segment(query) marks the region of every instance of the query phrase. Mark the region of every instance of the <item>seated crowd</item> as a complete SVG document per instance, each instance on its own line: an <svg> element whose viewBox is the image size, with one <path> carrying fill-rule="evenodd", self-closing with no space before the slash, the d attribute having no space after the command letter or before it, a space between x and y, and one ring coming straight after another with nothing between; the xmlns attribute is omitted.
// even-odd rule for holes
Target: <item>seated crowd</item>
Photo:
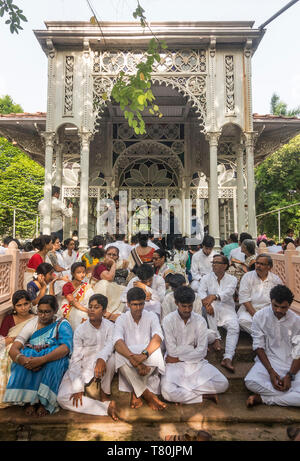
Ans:
<svg viewBox="0 0 300 461"><path fill-rule="evenodd" d="M238 238L234 233L219 252L214 249L215 243L213 236L205 235L201 246L186 248L183 236L174 237L172 249L166 250L161 240L143 234L133 237L130 245L123 235L116 235L114 239L96 236L90 244L90 250L83 254L79 253L75 239L64 240L64 252L57 236L42 235L31 242L37 252L29 259L24 278L24 289L14 293L12 299L13 311L4 317L0 329L0 409L14 404L25 406L25 414L41 416L57 412L60 408L95 415L110 415L114 420L118 420L116 404L111 395L111 385L114 375L118 374L119 390L131 393L130 407L134 409L141 407L145 401L152 410L164 410L169 402L187 404L200 403L207 398L218 404L218 394L226 392L229 385L227 378L207 360L208 349L222 350L220 327L226 330L225 346L221 366L231 373L235 372L233 361L241 330L252 336L256 356L254 365L245 378L245 385L252 393L245 404L249 407L263 403L267 405L300 406L300 317L289 309L293 301L293 294L271 270L273 265L272 259L268 253L257 254L257 248L250 234L242 233ZM90 397L89 389L96 383L100 388L98 400Z"/></svg>

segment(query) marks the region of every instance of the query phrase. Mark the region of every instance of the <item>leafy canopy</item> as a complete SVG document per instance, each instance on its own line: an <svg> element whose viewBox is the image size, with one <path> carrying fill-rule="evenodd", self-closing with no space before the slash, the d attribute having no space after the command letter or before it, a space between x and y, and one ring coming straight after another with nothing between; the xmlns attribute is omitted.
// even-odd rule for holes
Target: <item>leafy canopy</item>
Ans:
<svg viewBox="0 0 300 461"><path fill-rule="evenodd" d="M255 169L256 187L256 198L257 214L267 212L300 202L300 170L299 166L300 150L300 134L267 158ZM299 233L300 229L300 206L295 206L281 212L281 227L283 233L290 227ZM277 214L275 213L258 218L258 227L261 233L263 230L267 235L278 236L278 223Z"/></svg>
<svg viewBox="0 0 300 461"><path fill-rule="evenodd" d="M37 206L39 201L43 198L44 168L31 159L19 149L15 147L8 141L4 137L0 138L0 235L12 234L13 210L5 205L21 209L28 212L37 213ZM16 235L23 238L28 237L33 237L35 234L36 216L19 211L16 211Z"/></svg>
<svg viewBox="0 0 300 461"><path fill-rule="evenodd" d="M0 97L0 112L1 114L20 113L24 112L22 108L19 104L15 104L12 99L11 96L7 95L3 95L5 96Z"/></svg>

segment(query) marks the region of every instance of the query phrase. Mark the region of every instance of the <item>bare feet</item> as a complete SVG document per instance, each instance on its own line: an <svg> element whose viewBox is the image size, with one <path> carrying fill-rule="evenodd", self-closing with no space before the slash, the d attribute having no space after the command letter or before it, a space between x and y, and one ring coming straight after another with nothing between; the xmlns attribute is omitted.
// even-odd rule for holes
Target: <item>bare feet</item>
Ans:
<svg viewBox="0 0 300 461"><path fill-rule="evenodd" d="M156 395L151 392L147 389L146 389L142 395L142 396L145 400L151 409L156 411L158 410L159 411L164 410L167 406L164 402L160 401Z"/></svg>
<svg viewBox="0 0 300 461"><path fill-rule="evenodd" d="M108 401L110 400L109 395L106 394L102 389L101 387L100 394L100 401L103 402Z"/></svg>
<svg viewBox="0 0 300 461"><path fill-rule="evenodd" d="M117 415L116 402L112 400L110 403L110 405L108 407L108 414L114 421L118 421L119 419Z"/></svg>
<svg viewBox="0 0 300 461"><path fill-rule="evenodd" d="M25 415L30 417L31 416L35 416L36 412L36 405L26 405L25 411Z"/></svg>
<svg viewBox="0 0 300 461"><path fill-rule="evenodd" d="M259 394L255 394L250 396L249 396L246 403L246 406L249 408L253 407L257 405L262 404L262 400L260 395Z"/></svg>
<svg viewBox="0 0 300 461"><path fill-rule="evenodd" d="M37 417L42 417L47 415L50 413L43 407L45 406L40 405L37 410L36 413Z"/></svg>
<svg viewBox="0 0 300 461"><path fill-rule="evenodd" d="M133 391L131 397L130 407L135 409L140 408L143 404L143 403L142 399L137 397Z"/></svg>
<svg viewBox="0 0 300 461"><path fill-rule="evenodd" d="M217 394L204 394L203 397L203 399L211 400L212 401L217 404L218 404L218 398Z"/></svg>
<svg viewBox="0 0 300 461"><path fill-rule="evenodd" d="M173 435L175 434L165 436L165 441L210 441L212 438L211 434L206 431L201 430L197 431L193 430L188 432L183 435Z"/></svg>
<svg viewBox="0 0 300 461"><path fill-rule="evenodd" d="M234 366L233 368L232 361L228 358L221 360L221 365L227 369L232 373L236 372L235 371Z"/></svg>
<svg viewBox="0 0 300 461"><path fill-rule="evenodd" d="M219 339L216 339L212 345L213 349L218 352L219 351L223 350L222 349L221 343Z"/></svg>

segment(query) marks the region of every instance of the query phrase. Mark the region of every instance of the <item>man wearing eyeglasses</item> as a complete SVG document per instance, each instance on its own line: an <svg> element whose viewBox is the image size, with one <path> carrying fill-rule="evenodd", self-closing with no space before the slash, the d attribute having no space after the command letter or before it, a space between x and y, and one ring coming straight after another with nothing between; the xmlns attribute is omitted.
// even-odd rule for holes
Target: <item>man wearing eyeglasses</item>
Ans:
<svg viewBox="0 0 300 461"><path fill-rule="evenodd" d="M221 363L221 365L233 373L235 371L232 362L239 336L239 325L237 316L235 310L234 295L237 283L237 278L226 273L229 266L228 258L222 254L213 256L212 265L212 272L202 277L198 293L206 310L209 328L216 333L217 338L213 345L214 349L218 351L222 349L220 344L221 336L217 327L224 327L227 331L224 357Z"/></svg>
<svg viewBox="0 0 300 461"><path fill-rule="evenodd" d="M273 262L271 256L267 254L260 254L256 259L255 270L247 273L241 279L239 291L239 302L241 306L238 311L238 316L240 327L243 330L251 334L252 318L257 311L270 305L270 291L274 286L283 284L282 280L275 274L271 272L273 266Z"/></svg>

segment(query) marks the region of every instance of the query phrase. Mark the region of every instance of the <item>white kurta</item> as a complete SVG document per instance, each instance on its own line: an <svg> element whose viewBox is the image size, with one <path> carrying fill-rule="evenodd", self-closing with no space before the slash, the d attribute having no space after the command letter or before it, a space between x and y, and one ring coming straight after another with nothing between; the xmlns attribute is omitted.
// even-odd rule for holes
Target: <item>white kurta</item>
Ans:
<svg viewBox="0 0 300 461"><path fill-rule="evenodd" d="M279 284L283 284L282 280L275 274L269 271L267 278L264 281L260 279L255 270L247 273L241 279L239 291L239 302L241 306L237 313L241 329L246 331L251 334L252 317L246 309L243 303L247 302L251 302L254 309L257 311L269 305L270 303L270 290L275 286Z"/></svg>
<svg viewBox="0 0 300 461"><path fill-rule="evenodd" d="M193 280L191 284L191 288L195 291L197 291L199 287L201 278L212 271L212 264L213 256L217 253L213 250L209 256L205 256L202 249L195 253L192 257L191 268L191 272Z"/></svg>
<svg viewBox="0 0 300 461"><path fill-rule="evenodd" d="M289 310L284 317L278 320L274 313L270 304L256 313L253 317L252 328L253 350L260 348L264 349L273 369L283 378L289 370L293 360L300 358L300 316ZM255 362L255 364L245 378L246 387L253 392L261 395L263 403L270 405L293 406L300 406L300 373L298 372L294 381L291 382L291 388L286 392L282 392L273 388L269 374L257 356Z"/></svg>
<svg viewBox="0 0 300 461"><path fill-rule="evenodd" d="M77 327L74 333L73 343L74 347L68 370L65 374L60 386L58 394L58 402L62 408L83 413L98 415L106 415L109 402L102 402L83 396L83 406L74 407L70 398L72 394L84 391L85 385L91 382L94 376L94 371L96 363L99 358L103 359L106 363L106 372L104 376L101 380L101 387L106 394L111 394L111 383L115 370L115 366L113 350L113 340L114 324L103 318L99 329L95 328L88 320Z"/></svg>
<svg viewBox="0 0 300 461"><path fill-rule="evenodd" d="M145 305L144 309L151 312L155 312L159 317L161 312L161 304L165 296L165 282L163 278L159 275L153 275L153 282L151 287L147 287L147 289L151 294L151 300L145 302ZM135 278L131 279L126 288L123 292L121 296L121 301L126 304L125 310L128 310L127 303L127 293L130 289L134 287L134 282L140 281L138 277L133 277Z"/></svg>
<svg viewBox="0 0 300 461"><path fill-rule="evenodd" d="M77 260L77 252L74 250L72 250L72 253L71 257L68 253L68 249L64 250L62 254L63 262L63 266L67 271L71 269L72 264L76 262Z"/></svg>
<svg viewBox="0 0 300 461"><path fill-rule="evenodd" d="M134 321L130 311L122 314L116 319L113 341L113 345L120 339L124 341L127 346L133 353L138 354L142 352L149 344L153 336L156 334L163 340L163 334L157 317L154 313L149 312L144 309L140 321L137 323ZM153 373L148 379L149 389L153 392L159 394L160 384L158 373L163 374L165 370L165 366L160 347L155 352L151 354L147 360L143 362L145 365L156 368L156 373ZM117 352L115 353L116 365L116 371L126 364L130 367L132 366L129 360ZM122 373L119 373L119 390L127 392L131 392L132 388L122 375ZM136 373L138 380L140 376Z"/></svg>
<svg viewBox="0 0 300 461"><path fill-rule="evenodd" d="M209 364L205 358L207 354L208 333L205 320L199 315L193 312L186 324L181 318L177 310L167 315L164 319L162 324L164 333L167 352L169 356L178 358L181 361L177 363L167 363L165 375L162 378L161 384L163 397L168 401L186 403L198 403L202 402L203 394L213 394L227 391L228 385L228 381L216 368Z"/></svg>
<svg viewBox="0 0 300 461"><path fill-rule="evenodd" d="M241 248L240 246L237 248L232 249L229 255L229 260L231 260L233 258L238 260L242 262L246 261L245 260L245 254L241 252Z"/></svg>
<svg viewBox="0 0 300 461"><path fill-rule="evenodd" d="M233 298L237 283L237 278L226 273L225 273L219 284L217 277L214 272L212 272L202 277L198 293L201 299L203 299L207 296L213 294L220 296L220 301L213 301L212 306L214 309L214 316L207 314L207 320L210 329L216 332L218 339L222 339L217 327L224 327L227 331L224 358L232 359L235 353L236 346L239 338L239 332L240 330L237 315L235 311L235 304Z"/></svg>

